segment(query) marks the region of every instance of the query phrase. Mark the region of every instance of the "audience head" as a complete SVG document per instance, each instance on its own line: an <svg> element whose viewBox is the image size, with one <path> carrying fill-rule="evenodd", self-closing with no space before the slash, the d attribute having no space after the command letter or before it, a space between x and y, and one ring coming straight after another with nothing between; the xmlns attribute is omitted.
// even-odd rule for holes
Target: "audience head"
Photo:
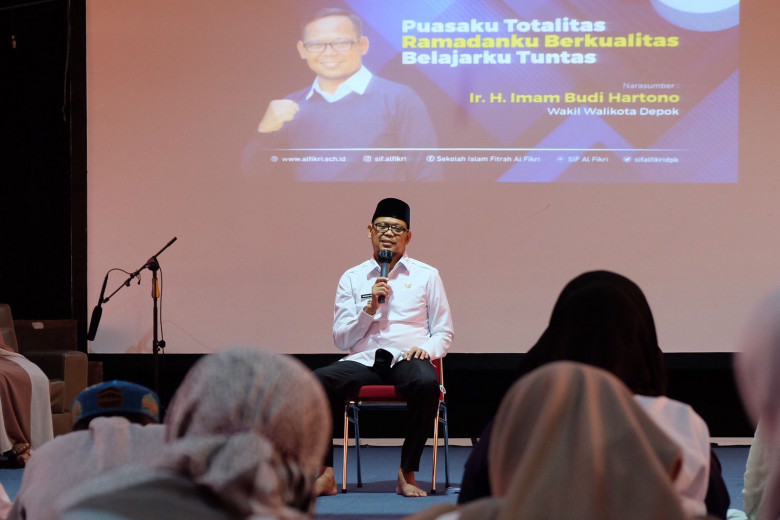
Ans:
<svg viewBox="0 0 780 520"><path fill-rule="evenodd" d="M308 514L313 508L313 485L328 447L331 429L330 411L324 392L313 374L303 365L291 357L245 348L236 348L205 356L189 372L174 396L165 421L167 442L172 443L173 455L163 466L184 474L210 489L238 516L288 507Z"/></svg>
<svg viewBox="0 0 780 520"><path fill-rule="evenodd" d="M159 399L155 392L141 385L123 381L115 380L97 384L89 387L82 391L75 399L72 406L73 414L73 430L80 430L87 429L91 420L97 417L106 416L122 416L133 422L141 424L153 424L159 422Z"/></svg>
<svg viewBox="0 0 780 520"><path fill-rule="evenodd" d="M673 484L681 464L680 448L664 434L634 400L633 395L616 377L606 371L579 363L555 362L535 370L515 383L504 398L496 415L489 453L489 475L494 497L500 498L497 518L539 518L596 519L629 518L633 519L684 518ZM484 504L475 506L479 514L485 514ZM473 518L469 513L460 518Z"/></svg>
<svg viewBox="0 0 780 520"><path fill-rule="evenodd" d="M565 286L554 307L548 327L537 343L528 353L519 368L522 375L548 362L566 360L584 363L602 368L614 374L634 393L652 396L664 395L666 391L667 378L663 354L658 345L654 321L649 305L641 289L628 278L609 271L591 271L578 276Z"/></svg>
<svg viewBox="0 0 780 520"><path fill-rule="evenodd" d="M747 411L754 421L760 421L762 436L766 443L768 452L774 459L771 463L770 472L762 500L761 510L765 518L780 518L780 443L780 289L770 295L753 313L744 337L741 354L737 355L735 363L737 383Z"/></svg>

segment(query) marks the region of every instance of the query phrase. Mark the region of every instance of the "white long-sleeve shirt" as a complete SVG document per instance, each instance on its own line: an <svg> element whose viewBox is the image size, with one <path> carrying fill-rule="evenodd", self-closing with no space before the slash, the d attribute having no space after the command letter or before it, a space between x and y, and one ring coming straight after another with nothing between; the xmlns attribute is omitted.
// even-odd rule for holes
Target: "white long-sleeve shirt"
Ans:
<svg viewBox="0 0 780 520"><path fill-rule="evenodd" d="M388 281L391 291L385 303L380 305L375 315L369 315L363 311L371 296L372 287L380 273L380 264L373 258L346 271L339 281L335 303L333 334L336 347L351 353L341 360L351 360L370 366L374 363L375 351L380 348L389 351L393 356L393 364L399 360L404 352L415 346L423 349L433 358L445 357L454 335L450 310L445 291L437 269L431 266L404 255L388 274Z"/></svg>

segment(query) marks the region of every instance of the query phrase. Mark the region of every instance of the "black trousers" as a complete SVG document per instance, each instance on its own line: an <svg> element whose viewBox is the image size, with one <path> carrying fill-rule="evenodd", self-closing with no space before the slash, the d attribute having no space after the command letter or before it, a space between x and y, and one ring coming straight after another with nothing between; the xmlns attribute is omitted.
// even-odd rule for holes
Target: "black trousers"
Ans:
<svg viewBox="0 0 780 520"><path fill-rule="evenodd" d="M439 389L436 371L429 360L414 359L407 361L401 360L390 368L391 354L379 348L376 355L376 363L371 367L352 361L339 361L314 371L326 392L332 411L343 413L345 402L348 396L357 392L361 386L387 384L396 386L407 400L407 425L401 456L401 470L406 471L418 471L420 459L427 440L432 429L438 405ZM325 458L325 466L333 468L333 445Z"/></svg>

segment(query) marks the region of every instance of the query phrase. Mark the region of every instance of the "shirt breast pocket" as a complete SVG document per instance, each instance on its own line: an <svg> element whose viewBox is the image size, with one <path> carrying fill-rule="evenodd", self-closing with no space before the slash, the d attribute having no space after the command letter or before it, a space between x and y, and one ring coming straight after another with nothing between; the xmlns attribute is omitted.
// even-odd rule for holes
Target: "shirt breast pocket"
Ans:
<svg viewBox="0 0 780 520"><path fill-rule="evenodd" d="M397 313L399 320L410 322L423 322L427 321L427 296L424 287L400 280L399 283L393 287L393 295L391 313Z"/></svg>

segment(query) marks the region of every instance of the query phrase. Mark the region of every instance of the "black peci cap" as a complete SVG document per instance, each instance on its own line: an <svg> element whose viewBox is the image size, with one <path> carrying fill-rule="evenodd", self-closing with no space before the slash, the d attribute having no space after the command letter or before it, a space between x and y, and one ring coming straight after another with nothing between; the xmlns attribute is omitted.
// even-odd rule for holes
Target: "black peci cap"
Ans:
<svg viewBox="0 0 780 520"><path fill-rule="evenodd" d="M410 227L410 209L409 205L400 199L392 198L385 198L379 202L372 218L372 222L379 217L384 217L395 218L404 221L409 229Z"/></svg>

